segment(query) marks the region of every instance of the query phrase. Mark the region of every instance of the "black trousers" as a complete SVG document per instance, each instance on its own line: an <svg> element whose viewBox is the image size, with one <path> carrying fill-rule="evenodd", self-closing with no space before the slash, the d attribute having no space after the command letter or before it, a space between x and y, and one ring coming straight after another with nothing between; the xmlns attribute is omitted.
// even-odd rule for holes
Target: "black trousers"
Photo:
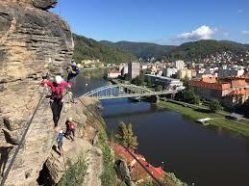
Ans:
<svg viewBox="0 0 249 186"><path fill-rule="evenodd" d="M76 77L78 75L71 73L69 73L67 77L67 82L68 82L72 79Z"/></svg>
<svg viewBox="0 0 249 186"><path fill-rule="evenodd" d="M60 117L63 106L63 104L62 99L57 99L53 100L51 104L51 108L53 115L53 119L55 127L59 126L58 125L58 124Z"/></svg>

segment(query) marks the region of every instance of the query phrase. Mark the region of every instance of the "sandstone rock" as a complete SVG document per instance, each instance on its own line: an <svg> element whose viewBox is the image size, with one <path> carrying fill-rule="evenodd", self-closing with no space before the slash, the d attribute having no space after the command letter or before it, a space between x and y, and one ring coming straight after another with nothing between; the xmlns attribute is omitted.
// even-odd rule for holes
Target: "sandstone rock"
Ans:
<svg viewBox="0 0 249 186"><path fill-rule="evenodd" d="M17 4L21 6L28 7L26 6L30 6L44 10L46 10L50 8L52 8L57 4L57 0L0 0L4 3L9 4Z"/></svg>
<svg viewBox="0 0 249 186"><path fill-rule="evenodd" d="M128 167L126 161L119 159L121 160L117 160L115 164L116 164L116 168L117 172L121 179L123 181L129 186L135 186L135 185L131 179L130 172Z"/></svg>
<svg viewBox="0 0 249 186"><path fill-rule="evenodd" d="M12 131L17 130L21 128L21 126L23 126L25 122L26 121L22 119L18 119L5 117L3 118L4 124L4 125L8 130Z"/></svg>
<svg viewBox="0 0 249 186"><path fill-rule="evenodd" d="M4 119L0 117L0 128L3 128L4 126Z"/></svg>
<svg viewBox="0 0 249 186"><path fill-rule="evenodd" d="M50 69L52 72L61 73L65 64L71 60L73 48L73 42L69 26L57 16L49 12L41 10L37 8L19 6L18 4L13 3L11 4L0 4L0 63L2 68L0 70L0 82L8 82L26 78L34 74L42 74ZM34 3L45 2L49 2L47 1L34 1Z"/></svg>
<svg viewBox="0 0 249 186"><path fill-rule="evenodd" d="M3 130L5 137L6 142L13 145L17 145L21 142L20 141L18 138L18 134L17 136L16 132L12 132L8 130L4 129Z"/></svg>
<svg viewBox="0 0 249 186"><path fill-rule="evenodd" d="M42 76L48 72L52 74L62 73L65 65L71 61L74 46L69 26L57 16L52 13L45 10L55 5L56 1L50 0L1 0L0 7L0 89L0 125L2 129L0 133L0 140L1 138L0 148L13 144L17 145L27 122L29 121L44 91L39 85ZM6 185L37 185L36 179L38 178L39 173L51 150L54 142L55 134L53 127L52 114L47 100L44 100L35 117L26 137L25 141L20 150L7 180Z"/></svg>
<svg viewBox="0 0 249 186"><path fill-rule="evenodd" d="M38 109L36 114L30 127L25 139L24 143L21 148L16 158L10 173L6 182L6 185L37 185L36 179L37 179L39 175L39 171L40 171L43 164L46 160L52 148L52 147L56 133L54 131L53 127L53 123L51 111L48 103L44 100Z"/></svg>
<svg viewBox="0 0 249 186"><path fill-rule="evenodd" d="M52 8L57 4L57 0L32 0L33 2L33 4L35 7L47 10L47 9Z"/></svg>

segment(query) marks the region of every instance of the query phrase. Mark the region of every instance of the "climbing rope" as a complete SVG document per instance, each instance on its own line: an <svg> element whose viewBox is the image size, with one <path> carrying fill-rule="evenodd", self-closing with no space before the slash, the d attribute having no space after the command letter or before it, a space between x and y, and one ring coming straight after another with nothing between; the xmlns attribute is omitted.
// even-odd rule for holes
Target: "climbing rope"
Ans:
<svg viewBox="0 0 249 186"><path fill-rule="evenodd" d="M11 169L14 163L18 153L22 146L25 140L27 134L31 125L36 114L44 98L45 92L43 92L35 109L30 120L27 122L26 127L21 137L21 139L15 150L11 160L10 161L9 165L8 165L6 170L3 175L3 178L2 178L0 186L4 186L5 183L7 179Z"/></svg>
<svg viewBox="0 0 249 186"><path fill-rule="evenodd" d="M5 172L5 170L3 170L3 175L1 181L0 186L4 186L9 174L17 156L24 143L26 137L31 125L36 114L45 96L48 92L48 88L44 88L40 98L36 107L29 121L27 122L21 135L21 138L17 146L15 146L13 155L10 160L7 166L5 167L7 168ZM51 71L53 67L54 63L54 58L53 60L51 53L51 49L48 55L49 60L48 58L49 63L47 65L47 71L46 75L48 78L51 74ZM4 70L3 70L6 75L7 73L6 68L7 70L7 63L5 66L5 63L2 63L1 66ZM28 69L28 73L29 75L32 74L32 73L29 67ZM28 77L28 82L30 85L31 79L31 77ZM49 33L49 36L53 37L52 33L53 32ZM3 84L4 86L4 83Z"/></svg>
<svg viewBox="0 0 249 186"><path fill-rule="evenodd" d="M126 150L138 163L151 177L156 183L157 185L162 186L166 186L160 182L146 167L138 160L140 159L136 159L138 158L131 152L130 151L129 149L123 146Z"/></svg>

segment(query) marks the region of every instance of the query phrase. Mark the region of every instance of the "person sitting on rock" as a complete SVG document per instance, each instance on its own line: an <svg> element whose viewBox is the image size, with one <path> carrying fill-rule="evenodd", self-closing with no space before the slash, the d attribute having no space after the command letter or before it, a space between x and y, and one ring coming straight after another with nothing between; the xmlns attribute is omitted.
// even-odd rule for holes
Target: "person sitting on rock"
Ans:
<svg viewBox="0 0 249 186"><path fill-rule="evenodd" d="M80 72L80 70L78 66L74 61L68 68L67 71L68 71L67 82L68 82L72 79L76 77Z"/></svg>
<svg viewBox="0 0 249 186"><path fill-rule="evenodd" d="M66 132L66 136L68 137L73 141L74 141L75 135L76 124L71 117L66 121L66 130L67 128Z"/></svg>
<svg viewBox="0 0 249 186"><path fill-rule="evenodd" d="M58 145L59 154L62 155L63 155L63 146L64 138L64 134L63 130L60 130L59 134L58 135L56 140Z"/></svg>
<svg viewBox="0 0 249 186"><path fill-rule="evenodd" d="M58 124L60 117L61 111L63 107L63 97L65 94L65 88L71 88L71 83L69 83L65 82L61 76L55 76L55 80L52 82L48 80L43 80L41 84L49 87L51 91L51 95L47 96L51 99L51 102L50 103L53 115L53 118L55 126L56 128L58 125Z"/></svg>

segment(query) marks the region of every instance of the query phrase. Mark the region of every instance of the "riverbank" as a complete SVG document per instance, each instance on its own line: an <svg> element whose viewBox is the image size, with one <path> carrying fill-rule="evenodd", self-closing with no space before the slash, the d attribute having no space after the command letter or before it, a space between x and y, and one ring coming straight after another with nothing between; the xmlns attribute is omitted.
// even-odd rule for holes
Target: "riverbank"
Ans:
<svg viewBox="0 0 249 186"><path fill-rule="evenodd" d="M246 137L249 137L249 124L245 122L239 121L229 120L227 119L223 116L219 114L213 113L211 113L206 110L196 109L182 106L177 104L164 101L160 101L159 106L164 108L172 110L180 113L187 117L196 121L197 119L206 118L211 118L211 119L208 123L212 126L220 127L237 133Z"/></svg>

